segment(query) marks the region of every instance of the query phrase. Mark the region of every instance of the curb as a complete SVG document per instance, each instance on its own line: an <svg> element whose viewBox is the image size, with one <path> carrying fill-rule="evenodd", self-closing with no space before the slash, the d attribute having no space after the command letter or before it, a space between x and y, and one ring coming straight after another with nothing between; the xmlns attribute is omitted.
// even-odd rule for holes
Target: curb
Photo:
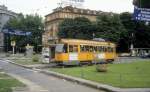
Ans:
<svg viewBox="0 0 150 92"><path fill-rule="evenodd" d="M41 73L48 75L54 76L58 78L64 79L69 81L79 83L79 84L87 86L93 88L106 91L109 92L150 92L150 88L121 88L115 87L108 85L102 84L88 80L83 79L75 77L70 76L63 74L51 71L46 70L36 69L32 67L29 67L24 65L18 64L9 60L4 60L6 61L15 65L16 65L29 69L33 69L39 71Z"/></svg>
<svg viewBox="0 0 150 92"><path fill-rule="evenodd" d="M4 60L12 64L23 67L28 69L32 69L34 68L30 67L20 64L18 64L9 60Z"/></svg>
<svg viewBox="0 0 150 92"><path fill-rule="evenodd" d="M115 88L115 89L111 86L106 85L97 83L87 80L79 78L66 75L51 71L43 70L39 70L40 72L45 74L54 76L58 78L64 79L72 82L75 82L79 84L87 86L93 88L106 91L109 92L121 92L119 90L121 89L119 88Z"/></svg>

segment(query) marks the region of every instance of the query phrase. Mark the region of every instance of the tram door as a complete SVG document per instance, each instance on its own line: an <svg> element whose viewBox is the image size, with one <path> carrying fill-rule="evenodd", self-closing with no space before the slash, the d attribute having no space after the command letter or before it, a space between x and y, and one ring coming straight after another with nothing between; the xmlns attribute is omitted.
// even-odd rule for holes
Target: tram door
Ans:
<svg viewBox="0 0 150 92"><path fill-rule="evenodd" d="M55 46L51 46L53 47L50 47L49 58L51 62L55 57Z"/></svg>

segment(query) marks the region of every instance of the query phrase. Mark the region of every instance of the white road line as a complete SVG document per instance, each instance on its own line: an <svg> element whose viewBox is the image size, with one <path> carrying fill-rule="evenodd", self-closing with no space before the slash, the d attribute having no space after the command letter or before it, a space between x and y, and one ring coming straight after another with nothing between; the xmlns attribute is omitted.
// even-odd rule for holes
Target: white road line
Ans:
<svg viewBox="0 0 150 92"><path fill-rule="evenodd" d="M7 63L9 62L5 60L0 60L0 62Z"/></svg>
<svg viewBox="0 0 150 92"><path fill-rule="evenodd" d="M47 90L40 90L40 92L50 92Z"/></svg>

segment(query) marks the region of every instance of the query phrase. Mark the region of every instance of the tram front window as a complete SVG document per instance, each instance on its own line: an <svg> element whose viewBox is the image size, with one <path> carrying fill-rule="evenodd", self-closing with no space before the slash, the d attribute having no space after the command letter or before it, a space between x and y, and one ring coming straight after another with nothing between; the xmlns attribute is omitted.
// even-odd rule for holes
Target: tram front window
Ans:
<svg viewBox="0 0 150 92"><path fill-rule="evenodd" d="M56 47L56 51L55 49L56 53L67 53L68 52L67 49L68 51L67 44L57 44Z"/></svg>
<svg viewBox="0 0 150 92"><path fill-rule="evenodd" d="M55 53L62 53L63 52L64 44L57 44L56 47L55 51L57 52Z"/></svg>

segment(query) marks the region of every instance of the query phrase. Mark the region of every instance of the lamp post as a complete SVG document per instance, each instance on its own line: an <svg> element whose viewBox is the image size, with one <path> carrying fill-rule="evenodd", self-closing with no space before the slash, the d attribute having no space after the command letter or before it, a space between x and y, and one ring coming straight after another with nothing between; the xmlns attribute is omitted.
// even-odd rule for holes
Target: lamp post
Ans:
<svg viewBox="0 0 150 92"><path fill-rule="evenodd" d="M35 43L37 43L36 52L38 52L38 41L40 37L38 36L36 39L37 42Z"/></svg>
<svg viewBox="0 0 150 92"><path fill-rule="evenodd" d="M11 41L11 45L13 49L13 56L15 54L15 50L16 42L15 41Z"/></svg>
<svg viewBox="0 0 150 92"><path fill-rule="evenodd" d="M95 33L93 31L92 37L93 35L93 40L95 37Z"/></svg>
<svg viewBox="0 0 150 92"><path fill-rule="evenodd" d="M131 38L131 45L130 46L131 56L134 56L135 52L134 51L134 33L132 31Z"/></svg>

